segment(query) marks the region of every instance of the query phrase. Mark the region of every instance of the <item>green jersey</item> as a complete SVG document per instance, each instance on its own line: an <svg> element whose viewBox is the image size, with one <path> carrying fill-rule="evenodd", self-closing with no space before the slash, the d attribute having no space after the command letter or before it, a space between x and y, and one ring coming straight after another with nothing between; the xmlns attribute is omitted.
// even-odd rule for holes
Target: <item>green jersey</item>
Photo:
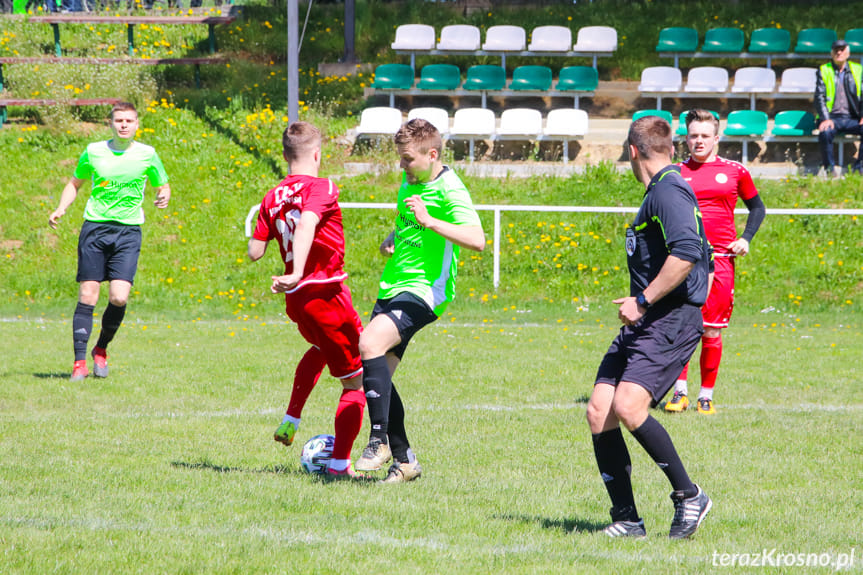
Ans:
<svg viewBox="0 0 863 575"><path fill-rule="evenodd" d="M73 176L78 179L92 178L91 194L85 208L84 219L93 222L115 222L127 225L141 225L144 221L144 213L142 205L147 181L154 187L162 186L169 181L161 161L153 147L135 141L124 152L110 149L106 140L88 145L79 160Z"/></svg>
<svg viewBox="0 0 863 575"><path fill-rule="evenodd" d="M446 167L441 175L431 182L419 184L409 184L404 176L399 190L397 204L398 213L394 233L394 253L386 265L380 282L379 299L389 299L402 292L410 292L425 301L438 317L442 314L454 297L460 247L419 224L405 202L407 198L416 195L421 197L431 217L453 224L478 226L482 224L473 206L468 190L456 174Z"/></svg>

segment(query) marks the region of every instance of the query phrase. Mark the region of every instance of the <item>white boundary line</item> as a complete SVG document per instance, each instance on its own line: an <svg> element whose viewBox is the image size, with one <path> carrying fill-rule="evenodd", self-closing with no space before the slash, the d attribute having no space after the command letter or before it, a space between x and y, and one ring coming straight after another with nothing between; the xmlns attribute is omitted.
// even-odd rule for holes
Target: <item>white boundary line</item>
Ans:
<svg viewBox="0 0 863 575"><path fill-rule="evenodd" d="M192 411L188 412L174 411L136 411L103 413L100 418L110 419L114 418L131 419L219 419L269 417L273 415L283 415L284 409L272 407L255 410L242 410L238 409L211 411ZM455 406L415 406L411 411L420 412L455 411L512 413L523 412L546 412L580 410L585 409L585 403L573 401L569 403L552 403L505 405L501 404L471 404ZM766 403L752 404L730 404L718 403L717 407L722 410L747 411L764 411L788 413L832 413L843 414L863 411L863 404L833 405L826 405L811 403L804 403L786 406ZM13 416L5 421L21 420ZM94 419L89 415L87 419ZM25 416L24 420L31 420Z"/></svg>

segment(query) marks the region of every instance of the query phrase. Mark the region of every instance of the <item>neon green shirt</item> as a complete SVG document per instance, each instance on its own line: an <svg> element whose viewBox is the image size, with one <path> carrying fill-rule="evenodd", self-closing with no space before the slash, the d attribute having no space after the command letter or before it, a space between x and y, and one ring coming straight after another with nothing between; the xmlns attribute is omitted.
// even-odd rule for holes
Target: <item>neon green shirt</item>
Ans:
<svg viewBox="0 0 863 575"><path fill-rule="evenodd" d="M92 178L91 194L85 208L84 219L88 221L99 222L111 221L127 225L141 225L144 221L144 213L142 205L147 181L154 187L162 186L169 181L161 161L153 147L134 141L129 148L121 152L110 149L106 140L88 145L79 160L73 176L81 180Z"/></svg>
<svg viewBox="0 0 863 575"><path fill-rule="evenodd" d="M420 195L431 217L450 223L460 225L481 225L479 217L473 206L469 192L456 174L447 167L442 174L432 182L421 184L409 184L404 176L398 195L394 253L386 265L380 282L379 299L389 299L402 292L410 292L425 301L437 316L441 316L450 301L454 298L460 248L436 233L421 226L405 203L405 199L414 195Z"/></svg>

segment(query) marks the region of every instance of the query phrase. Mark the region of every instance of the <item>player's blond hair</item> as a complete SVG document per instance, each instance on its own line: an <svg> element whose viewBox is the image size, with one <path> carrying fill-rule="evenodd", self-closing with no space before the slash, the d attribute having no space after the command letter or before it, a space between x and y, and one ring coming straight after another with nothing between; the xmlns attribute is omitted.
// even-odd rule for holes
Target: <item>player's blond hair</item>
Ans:
<svg viewBox="0 0 863 575"><path fill-rule="evenodd" d="M696 109L698 108L690 110L686 115L685 122L687 130L692 122L709 122L713 124L714 128L714 134L719 134L719 120L709 111L705 109Z"/></svg>
<svg viewBox="0 0 863 575"><path fill-rule="evenodd" d="M282 140L284 157L289 163L309 154L321 146L322 134L318 128L308 122L298 121L291 124L284 130Z"/></svg>
<svg viewBox="0 0 863 575"><path fill-rule="evenodd" d="M133 103L127 102L119 102L114 104L109 115L109 119L113 120L115 113L120 112L132 112L136 114L136 118L138 114L136 108Z"/></svg>
<svg viewBox="0 0 863 575"><path fill-rule="evenodd" d="M425 154L432 149L436 149L440 158L442 150L442 139L440 133L435 126L426 120L419 118L415 118L404 124L397 132L394 137L395 145L410 146L415 146L418 152Z"/></svg>
<svg viewBox="0 0 863 575"><path fill-rule="evenodd" d="M670 158L673 152L671 125L664 119L658 116L644 116L631 124L628 136L628 143L636 148L642 157L649 159L661 156Z"/></svg>

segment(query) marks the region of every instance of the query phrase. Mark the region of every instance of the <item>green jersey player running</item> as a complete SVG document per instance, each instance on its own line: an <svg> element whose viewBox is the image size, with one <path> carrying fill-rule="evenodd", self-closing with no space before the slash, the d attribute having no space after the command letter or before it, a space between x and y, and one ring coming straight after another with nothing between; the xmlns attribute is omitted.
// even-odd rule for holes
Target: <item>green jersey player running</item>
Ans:
<svg viewBox="0 0 863 575"><path fill-rule="evenodd" d="M80 284L78 303L73 316L73 343L75 358L71 380L80 381L89 375L86 359L86 351L93 322L93 311L98 301L101 282L109 281L109 302L103 315L100 337L92 353L95 377L108 377L107 348L121 324L136 271L141 244L141 225L144 221L143 200L147 181L156 188L155 206L161 209L168 207L171 191L163 165L153 147L134 141L139 124L136 108L131 103L118 103L113 107L110 117L112 136L110 140L90 144L80 157L73 176L63 189L58 207L49 217L50 227L55 228L77 196L79 188L89 179L91 183L91 193L84 212L84 221L79 234L77 280Z"/></svg>
<svg viewBox="0 0 863 575"><path fill-rule="evenodd" d="M360 336L359 347L363 365L364 384L371 427L370 441L354 468L367 471L378 470L392 458L393 462L383 482L396 483L413 480L421 476L421 468L411 449L405 432L403 403L392 382L392 375L399 364L411 337L426 325L438 319L454 297L460 247L482 252L485 245L485 236L468 191L457 175L441 161L442 141L439 131L426 120L415 119L406 123L394 136L404 175L398 194L395 230L380 247L383 254L391 256L382 275L379 294L370 322Z"/></svg>

